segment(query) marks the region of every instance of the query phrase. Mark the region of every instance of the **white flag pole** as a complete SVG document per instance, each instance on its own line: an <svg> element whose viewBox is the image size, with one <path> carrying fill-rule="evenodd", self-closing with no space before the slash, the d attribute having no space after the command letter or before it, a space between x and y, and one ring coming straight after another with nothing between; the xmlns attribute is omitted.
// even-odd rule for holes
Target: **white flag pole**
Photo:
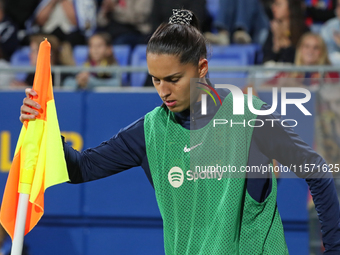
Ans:
<svg viewBox="0 0 340 255"><path fill-rule="evenodd" d="M21 193L20 192L19 197L16 220L14 233L12 247L11 251L11 255L22 255L23 244L24 242L24 237L26 221L27 211L29 199L29 194L25 194Z"/></svg>

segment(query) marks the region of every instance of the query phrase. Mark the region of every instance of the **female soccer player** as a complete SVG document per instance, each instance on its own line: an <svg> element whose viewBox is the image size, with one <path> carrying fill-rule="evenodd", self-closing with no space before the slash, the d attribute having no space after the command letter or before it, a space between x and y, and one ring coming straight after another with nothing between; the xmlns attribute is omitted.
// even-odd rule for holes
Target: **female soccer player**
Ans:
<svg viewBox="0 0 340 255"><path fill-rule="evenodd" d="M232 95L224 90L217 91L224 103L218 110L212 99L207 98L207 115L201 115L201 89L195 89L200 83L191 84L189 80L196 78L205 83L208 70L207 50L204 38L197 28L199 23L191 11L183 10L175 10L168 24L162 24L155 32L148 43L147 50L147 65L155 87L164 103L124 129L107 141L98 146L79 153L64 143L65 158L72 183L79 183L99 179L141 165L155 190L164 226L164 242L166 254L288 254L281 220L276 205L277 180L270 176L239 172L235 176L230 172L221 170L222 166L240 167L267 165L274 159L285 165L325 164L324 160L305 143L289 128L284 127L277 121L264 121L279 118L277 113L265 116L255 116L247 108L243 117L246 121L257 118L266 122L262 128L254 128L237 125L231 128L213 128L211 120L220 118L241 121L240 117L232 115ZM339 254L340 248L339 205L332 176L327 172L313 179L313 174L309 173L304 175L312 193L322 226L323 239L327 254ZM37 104L28 97L37 95L33 90L27 89L20 117L21 121L35 119ZM268 105L254 97L254 107L258 109L269 109ZM196 166L217 166L208 170L197 170Z"/></svg>

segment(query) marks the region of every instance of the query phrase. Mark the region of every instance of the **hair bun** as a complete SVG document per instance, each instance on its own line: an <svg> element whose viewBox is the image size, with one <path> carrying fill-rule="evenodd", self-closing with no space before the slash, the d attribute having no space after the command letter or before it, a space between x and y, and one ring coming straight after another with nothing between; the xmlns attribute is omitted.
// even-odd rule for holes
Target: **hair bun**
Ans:
<svg viewBox="0 0 340 255"><path fill-rule="evenodd" d="M169 19L169 24L182 24L191 25L191 23L193 15L190 11L186 10L177 9L173 9L173 14Z"/></svg>

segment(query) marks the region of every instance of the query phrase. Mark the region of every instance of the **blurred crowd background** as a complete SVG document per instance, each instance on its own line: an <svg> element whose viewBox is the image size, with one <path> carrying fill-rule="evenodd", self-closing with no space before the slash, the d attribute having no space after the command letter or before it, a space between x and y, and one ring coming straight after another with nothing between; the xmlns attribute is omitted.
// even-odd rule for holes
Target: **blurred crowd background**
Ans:
<svg viewBox="0 0 340 255"><path fill-rule="evenodd" d="M38 46L45 36L52 44L52 65L61 66L111 67L118 66L146 66L145 55L145 45L153 32L163 22L167 22L174 8L183 8L193 10L200 20L202 32L210 44L211 66L246 66L261 65L265 67L282 66L327 66L340 64L340 1L335 0L166 0L14 0L0 0L0 71L13 66L34 66L36 61ZM113 72L93 72L84 71L76 73L60 72L56 85L69 89L90 89L101 86L109 87L130 86L136 87L152 86L151 78L137 73L120 76ZM291 77L310 80L302 86L317 86L323 78L337 81L340 75L336 72L301 72L297 73L267 72L254 75L262 79L260 86L283 86L274 78ZM15 73L1 71L0 76L0 88L12 89L32 86L34 74ZM229 74L229 77L248 77L239 73Z"/></svg>
<svg viewBox="0 0 340 255"><path fill-rule="evenodd" d="M209 43L209 67L239 67L245 70L220 72L210 71L209 78L238 78L232 82L241 87L254 87L258 90L284 86L303 87L316 91L315 148L330 164L340 163L340 9L340 0L0 0L0 91L20 90L33 85L35 67L39 44L46 37L51 44L51 64L60 70L53 69L54 86L68 91L89 90L104 87L108 88L127 87L151 87L152 82L146 71L146 44L151 35L162 22L167 22L172 13L172 9L190 9L199 17L202 32ZM315 250L313 254L320 254L321 238L317 216L310 198L309 206L311 214L311 251ZM145 67L143 72L128 71L118 73L119 67ZM31 67L30 71L22 71L27 67ZM79 67L71 72L72 67ZM1 250L0 254L8 254ZM339 188L340 183L336 181Z"/></svg>

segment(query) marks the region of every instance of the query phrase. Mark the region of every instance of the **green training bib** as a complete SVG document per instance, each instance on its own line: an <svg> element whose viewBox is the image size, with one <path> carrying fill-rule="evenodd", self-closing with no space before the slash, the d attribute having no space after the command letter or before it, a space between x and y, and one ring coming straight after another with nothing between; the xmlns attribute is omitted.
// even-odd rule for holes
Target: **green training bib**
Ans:
<svg viewBox="0 0 340 255"><path fill-rule="evenodd" d="M167 109L160 107L156 108L145 116L144 126L147 155L158 204L163 220L165 254L170 255L176 254L201 255L236 254L249 255L258 254L279 255L288 254L282 223L276 205L277 186L275 176L273 175L271 192L264 202L258 203L248 193L246 187L246 173L244 169L248 162L248 155L254 126L259 125L253 120L257 117L247 109L247 98L245 94L245 115L233 115L233 100L231 92L226 98L214 117L206 126L198 130L187 130L176 122L174 114ZM260 109L264 102L253 96L253 104L255 109Z"/></svg>

